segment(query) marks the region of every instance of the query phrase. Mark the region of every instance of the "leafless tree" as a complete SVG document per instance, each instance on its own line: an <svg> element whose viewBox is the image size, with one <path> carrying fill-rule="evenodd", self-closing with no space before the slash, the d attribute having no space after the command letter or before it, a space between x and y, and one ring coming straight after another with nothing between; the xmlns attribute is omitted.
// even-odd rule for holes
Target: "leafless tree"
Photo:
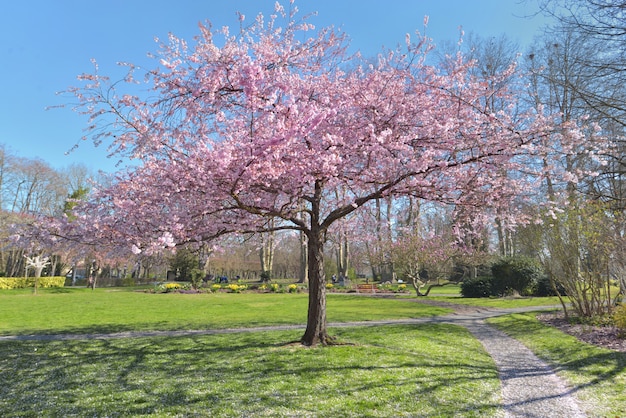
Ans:
<svg viewBox="0 0 626 418"><path fill-rule="evenodd" d="M541 253L547 269L554 280L567 290L568 296L572 299L576 313L580 315L594 315L610 312L612 299L609 280L623 281L619 273L624 262L619 243L625 231L624 218L626 203L623 198L624 182L624 129L626 125L626 91L624 85L626 78L623 58L626 36L615 30L619 26L625 28L618 15L610 15L617 10L610 7L614 4L602 0L582 1L542 1L543 9L557 18L557 23L547 30L526 55L526 67L530 88L529 105L546 107L553 112L559 112L565 121L576 121L585 116L602 127L604 136L612 145L603 156L608 163L603 167L583 153L562 160L563 169L574 174L577 169L596 170L600 175L577 182L571 181L560 185L552 183L549 177L546 186L546 194L548 201L559 191L565 191L570 204L560 215L547 217L544 224L545 252ZM593 140L594 135L589 131L589 139Z"/></svg>

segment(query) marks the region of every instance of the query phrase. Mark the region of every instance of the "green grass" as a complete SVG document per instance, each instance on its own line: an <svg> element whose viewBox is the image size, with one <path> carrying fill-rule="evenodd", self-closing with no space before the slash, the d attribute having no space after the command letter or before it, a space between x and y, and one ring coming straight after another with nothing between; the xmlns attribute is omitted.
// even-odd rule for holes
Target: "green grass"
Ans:
<svg viewBox="0 0 626 418"><path fill-rule="evenodd" d="M217 329L306 323L308 295L304 293L294 294L217 293L213 294L180 294L176 293L156 294L118 289L103 288L93 291L81 287L53 290L40 290L38 295L23 291L0 291L0 335L40 333L98 333L141 330ZM375 299L358 296L329 294L327 302L328 322L341 322L386 319L400 319L439 315L450 310L410 302L387 299Z"/></svg>
<svg viewBox="0 0 626 418"><path fill-rule="evenodd" d="M444 285L446 286L432 288L429 295L446 295L460 297L460 285ZM407 289L414 291L412 287L407 285ZM425 292L428 286L426 286L423 290Z"/></svg>
<svg viewBox="0 0 626 418"><path fill-rule="evenodd" d="M448 416L481 417L498 416L499 384L494 364L478 342L463 328L450 325L399 326L343 328L332 331L341 340L350 344L311 349L284 343L299 338L299 332L272 332L169 338L153 338L36 342L0 342L0 416L146 416L277 417L284 416L345 417Z"/></svg>
<svg viewBox="0 0 626 418"><path fill-rule="evenodd" d="M465 329L450 325L423 324L330 329L331 334L349 344L311 349L287 342L300 339L302 331L261 332L198 336L45 341L0 341L0 416L317 416L429 416L499 416L499 384L495 367L480 345ZM37 296L28 290L0 291L0 335L43 333L80 333L153 330L212 329L306 323L307 294L153 294L124 289L66 289L41 289ZM553 365L569 380L580 398L592 406L590 416L626 416L626 355L593 347L541 324L530 314L494 318L495 324L522 341ZM401 296L393 298L372 298L361 295L328 294L328 322L339 322L413 318L444 314L449 310L416 303ZM499 308L558 304L554 298L494 299L469 299L438 295L427 299Z"/></svg>
<svg viewBox="0 0 626 418"><path fill-rule="evenodd" d="M495 308L515 308L537 306L561 306L558 297L526 297L504 298L470 298L441 296L429 296L428 299L450 303L473 306Z"/></svg>
<svg viewBox="0 0 626 418"><path fill-rule="evenodd" d="M488 321L513 337L520 340L541 358L552 364L559 374L567 380L573 388L575 393L588 407L590 416L607 417L626 416L626 354L604 349L585 343L554 328L543 325L536 318L536 314L529 313L511 315L492 319Z"/></svg>

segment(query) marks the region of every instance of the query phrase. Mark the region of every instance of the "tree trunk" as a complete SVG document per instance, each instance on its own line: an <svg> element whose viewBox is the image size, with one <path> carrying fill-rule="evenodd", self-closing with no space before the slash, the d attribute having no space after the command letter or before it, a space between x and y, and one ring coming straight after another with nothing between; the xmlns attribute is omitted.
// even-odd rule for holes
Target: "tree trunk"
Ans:
<svg viewBox="0 0 626 418"><path fill-rule="evenodd" d="M309 283L308 274L308 245L306 235L304 232L300 232L300 252L299 275L299 279L298 283Z"/></svg>
<svg viewBox="0 0 626 418"><path fill-rule="evenodd" d="M272 275L274 252L274 232L269 232L267 233L261 234L261 239L260 254L259 252L262 274L262 276L267 278L267 281L271 279Z"/></svg>
<svg viewBox="0 0 626 418"><path fill-rule="evenodd" d="M339 278L347 278L348 272L349 250L349 246L347 234L343 230L339 235L339 242L336 249L337 263L338 274Z"/></svg>
<svg viewBox="0 0 626 418"><path fill-rule="evenodd" d="M324 270L323 239L323 233L314 225L308 236L308 257L309 295L307 325L306 330L301 340L302 344L308 346L314 346L319 344L326 345L332 342L332 338L328 334L326 328L326 282Z"/></svg>

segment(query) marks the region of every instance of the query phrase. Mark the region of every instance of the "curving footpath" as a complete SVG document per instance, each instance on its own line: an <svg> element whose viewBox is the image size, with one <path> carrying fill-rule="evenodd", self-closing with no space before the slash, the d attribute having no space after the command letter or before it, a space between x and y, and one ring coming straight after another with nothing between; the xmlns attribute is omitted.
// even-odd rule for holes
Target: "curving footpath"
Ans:
<svg viewBox="0 0 626 418"><path fill-rule="evenodd" d="M496 364L501 382L502 402L505 417L546 418L579 418L586 417L571 388L559 377L551 367L540 359L529 349L517 340L487 324L484 319L507 314L545 310L551 307L527 307L529 308L499 309L470 308L463 311L441 317L443 323L450 323L464 326L478 339Z"/></svg>
<svg viewBox="0 0 626 418"><path fill-rule="evenodd" d="M481 343L493 359L497 367L502 385L502 403L505 417L546 418L579 418L586 417L573 393L573 389L557 376L552 368L534 355L532 351L516 340L486 323L484 319L507 314L550 309L547 306L509 309L487 309L475 308L442 316L401 320L385 320L327 324L332 327L377 326L403 324L444 323L465 326ZM0 341L58 340L101 339L224 334L232 333L282 330L299 330L304 328L300 325L282 325L240 329L161 331L124 332L105 334L69 334L0 336Z"/></svg>
<svg viewBox="0 0 626 418"><path fill-rule="evenodd" d="M487 324L482 320L470 320L462 324L479 340L497 365L502 389L502 400L505 417L533 417L542 418L553 417L574 418L585 417L572 390L563 380L559 378L551 367L537 357L534 353L521 343Z"/></svg>

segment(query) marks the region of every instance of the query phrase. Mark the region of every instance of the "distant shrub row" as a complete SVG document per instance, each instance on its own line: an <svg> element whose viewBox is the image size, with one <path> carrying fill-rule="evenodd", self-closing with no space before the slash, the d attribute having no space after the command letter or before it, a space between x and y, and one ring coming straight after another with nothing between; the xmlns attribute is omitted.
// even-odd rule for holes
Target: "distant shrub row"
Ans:
<svg viewBox="0 0 626 418"><path fill-rule="evenodd" d="M506 257L499 260L491 266L491 276L481 276L474 279L464 281L461 285L461 295L464 297L476 298L493 296L498 297L515 294L527 296L551 296L555 295L554 290L540 263L535 259L524 257Z"/></svg>
<svg viewBox="0 0 626 418"><path fill-rule="evenodd" d="M23 278L25 277L0 277L0 289L12 289L34 287L35 281L34 277ZM38 286L42 288L59 287L64 287L65 281L65 277L58 276L56 277L40 277L38 280Z"/></svg>

